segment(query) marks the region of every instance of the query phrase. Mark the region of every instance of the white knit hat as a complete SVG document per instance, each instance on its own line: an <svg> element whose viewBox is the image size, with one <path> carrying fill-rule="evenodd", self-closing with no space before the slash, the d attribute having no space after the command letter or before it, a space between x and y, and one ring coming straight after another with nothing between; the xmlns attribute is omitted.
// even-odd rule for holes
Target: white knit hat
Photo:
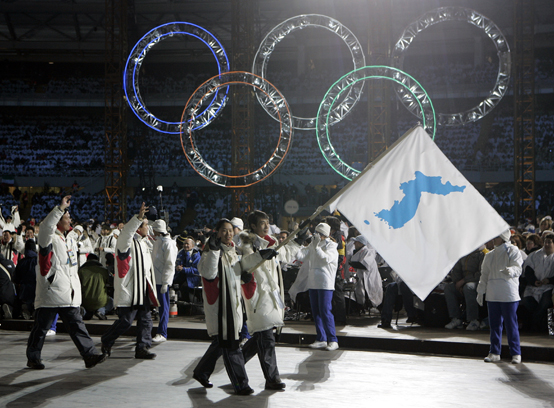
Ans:
<svg viewBox="0 0 554 408"><path fill-rule="evenodd" d="M230 221L233 227L236 227L242 230L244 229L244 225L243 220L237 217L235 217L230 220Z"/></svg>
<svg viewBox="0 0 554 408"><path fill-rule="evenodd" d="M505 230L507 231L502 232L499 236L504 242L509 242L511 237L511 233L510 229Z"/></svg>
<svg viewBox="0 0 554 408"><path fill-rule="evenodd" d="M153 231L165 234L169 233L167 231L166 222L162 219L158 219L157 221L156 219L152 225L152 227Z"/></svg>
<svg viewBox="0 0 554 408"><path fill-rule="evenodd" d="M320 223L316 226L315 231L321 233L319 234L326 236L327 238L330 234L331 229L329 225L325 223Z"/></svg>
<svg viewBox="0 0 554 408"><path fill-rule="evenodd" d="M84 231L84 230L82 226L79 225L74 228L74 229L81 232L81 235Z"/></svg>

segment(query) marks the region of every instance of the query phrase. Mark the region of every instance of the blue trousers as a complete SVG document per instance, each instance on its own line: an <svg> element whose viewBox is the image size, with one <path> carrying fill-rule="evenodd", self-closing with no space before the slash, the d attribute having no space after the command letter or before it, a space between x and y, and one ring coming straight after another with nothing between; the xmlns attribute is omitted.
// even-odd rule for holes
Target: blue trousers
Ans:
<svg viewBox="0 0 554 408"><path fill-rule="evenodd" d="M57 330L57 323L59 315L57 314L56 314L53 321L51 326L50 329L51 331L52 329L55 333Z"/></svg>
<svg viewBox="0 0 554 408"><path fill-rule="evenodd" d="M334 317L331 311L332 307L333 290L315 289L310 289L309 292L310 302L313 316L316 328L317 337L317 341L337 342Z"/></svg>
<svg viewBox="0 0 554 408"><path fill-rule="evenodd" d="M490 353L500 355L501 353L501 344L503 325L505 325L509 345L510 355L521 355L520 341L517 316L516 312L518 307L518 301L514 302L495 302L489 301L487 303L488 307L490 331Z"/></svg>
<svg viewBox="0 0 554 408"><path fill-rule="evenodd" d="M159 334L167 338L167 330L169 318L170 299L169 298L169 289L165 294L161 294L160 290L161 290L162 285L156 285L157 289L158 299L160 304L159 309L159 322L157 330L157 334Z"/></svg>

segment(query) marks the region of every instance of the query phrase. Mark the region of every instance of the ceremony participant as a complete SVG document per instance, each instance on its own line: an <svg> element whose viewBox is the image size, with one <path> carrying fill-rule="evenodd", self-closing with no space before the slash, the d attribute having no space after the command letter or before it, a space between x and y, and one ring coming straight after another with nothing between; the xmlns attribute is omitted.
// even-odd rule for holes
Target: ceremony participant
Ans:
<svg viewBox="0 0 554 408"><path fill-rule="evenodd" d="M519 280L522 270L522 259L519 249L510 243L510 230L507 230L493 240L495 248L485 255L481 269L481 275L477 290L477 300L479 305L483 306L485 295L487 300L490 330L490 351L484 362L496 362L500 361L501 344L503 325L505 325L513 364L521 364L521 354L517 315L516 313L520 297L518 291Z"/></svg>
<svg viewBox="0 0 554 408"><path fill-rule="evenodd" d="M110 262L114 257L116 247L117 239L113 233L109 224L102 224L101 235L96 242L95 251L98 256L101 263L104 267L110 268L108 264L113 264L113 262Z"/></svg>
<svg viewBox="0 0 554 408"><path fill-rule="evenodd" d="M243 323L243 318L241 298L241 278L242 272L239 260L233 241L233 227L228 219L220 219L215 228L216 234L212 235L206 244L198 266L203 282L203 297L206 323L208 334L214 339L208 349L195 368L192 376L206 388L212 388L213 384L209 380L209 376L213 373L217 359L223 354L225 367L236 394L241 395L251 395L254 391L248 384L248 379L245 367L245 360L240 348L240 333ZM244 273L244 279L250 280L252 275Z"/></svg>
<svg viewBox="0 0 554 408"><path fill-rule="evenodd" d="M16 268L12 261L4 257L2 253L0 253L0 298L1 312L3 316L3 319L12 319L13 317L16 295L13 280Z"/></svg>
<svg viewBox="0 0 554 408"><path fill-rule="evenodd" d="M75 234L74 238L78 245L78 252L79 266L82 266L87 260L87 255L93 252L93 247L88 235L84 230L84 229L81 225L77 225L69 234Z"/></svg>
<svg viewBox="0 0 554 408"><path fill-rule="evenodd" d="M149 351L152 341L152 323L151 308L160 306L156 295L156 283L154 274L151 254L146 241L148 233L148 220L145 216L148 209L143 202L138 214L132 217L124 227L117 241L116 252L117 268L114 278L114 304L117 309L118 318L102 337L102 351L110 356L112 347L116 339L130 328L135 318L137 319L137 332L135 354L136 359L154 359L157 355Z"/></svg>
<svg viewBox="0 0 554 408"><path fill-rule="evenodd" d="M547 312L549 308L552 308L552 297L554 285L554 233L549 232L545 232L543 239L543 247L529 255L523 266L523 279L526 285L523 295L522 304L531 315L531 329L543 332L546 328Z"/></svg>
<svg viewBox="0 0 554 408"><path fill-rule="evenodd" d="M24 252L25 245L22 238L20 234L17 233L12 224L6 224L4 228L0 242L0 253L7 259L8 259L14 263L14 265L17 265L19 259L19 255Z"/></svg>
<svg viewBox="0 0 554 408"><path fill-rule="evenodd" d="M13 279L17 289L17 296L21 306L21 314L25 320L31 320L34 309L34 304L36 289L36 269L38 257L35 239L30 239L26 241L25 246L24 258L19 262L15 270L15 275Z"/></svg>
<svg viewBox="0 0 554 408"><path fill-rule="evenodd" d="M339 347L336 334L334 317L332 313L332 301L339 254L337 250L337 243L329 238L331 230L330 226L325 223L321 223L316 226L312 241L307 247L301 249L296 255L297 260L303 262L302 267L308 268L308 278L307 287L309 291L310 302L317 333L316 341L309 346L312 348L324 348L329 351L337 350Z"/></svg>
<svg viewBox="0 0 554 408"><path fill-rule="evenodd" d="M104 361L106 357L104 353L98 354L80 315L81 293L81 287L78 275L77 244L72 238L67 236L71 222L70 215L67 209L70 205L70 196L65 196L60 205L55 207L43 221L38 234L39 256L39 265L36 276L37 282L35 304L35 321L29 337L26 354L28 359L27 366L33 369L45 369L41 359L41 352L47 332L50 328L57 314L61 316L66 329L84 360L88 369Z"/></svg>
<svg viewBox="0 0 554 408"><path fill-rule="evenodd" d="M237 217L233 217L230 221L233 226L233 234L234 232L233 241L238 249L241 245L240 238L240 233L243 231L244 227L244 223L242 219Z"/></svg>
<svg viewBox="0 0 554 408"><path fill-rule="evenodd" d="M4 219L0 205L0 229L4 230L8 229L12 231L16 231L21 224L19 210L17 205L11 208L11 215L9 215Z"/></svg>
<svg viewBox="0 0 554 408"><path fill-rule="evenodd" d="M248 271L262 261L267 260L252 272L253 278L243 286L243 297L246 309L248 330L252 336L243 347L243 352L246 362L257 353L266 382L265 388L271 390L283 390L287 385L280 380L275 351L275 340L273 329L282 327L284 314L284 295L283 280L280 267L281 262L289 263L293 260L301 245L307 237L307 230L302 231L296 238L276 251L277 240L269 235L269 216L262 211L256 210L248 215L248 223L252 232L241 234L243 258L241 262L243 270ZM254 253L251 257L245 256Z"/></svg>
<svg viewBox="0 0 554 408"><path fill-rule="evenodd" d="M170 299L168 289L173 282L175 271L175 263L177 255L177 247L175 242L167 231L166 221L159 219L153 222L152 230L155 238L152 255L155 280L160 283L156 285L159 303L159 321L156 335L152 341L156 343L167 341L167 329L169 318Z"/></svg>

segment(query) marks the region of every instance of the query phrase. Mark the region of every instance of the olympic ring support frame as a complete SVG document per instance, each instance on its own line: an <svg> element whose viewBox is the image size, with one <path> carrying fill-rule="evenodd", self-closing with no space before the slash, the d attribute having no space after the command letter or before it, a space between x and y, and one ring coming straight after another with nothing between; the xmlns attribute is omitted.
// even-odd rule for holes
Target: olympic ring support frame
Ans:
<svg viewBox="0 0 554 408"><path fill-rule="evenodd" d="M178 35L189 35L198 39L208 46L216 60L219 74L229 71L229 60L222 45L215 36L200 26L185 22L170 22L154 28L147 33L136 43L127 60L125 67L123 79L123 87L128 104L135 115L147 126L159 132L171 134L180 134L181 122L169 122L161 120L147 110L139 90L139 80L140 68L148 52L157 44L163 40ZM225 105L228 98L227 91L216 93L211 104L202 114L214 119ZM206 121L205 126L210 122Z"/></svg>
<svg viewBox="0 0 554 408"><path fill-rule="evenodd" d="M436 129L436 120L434 108L431 99L419 82L409 75L395 67L381 66L366 66L350 72L335 82L327 92L318 109L316 135L319 147L326 161L340 175L348 180L355 178L360 172L347 164L342 160L332 145L329 134L330 124L330 116L334 113L333 106L342 93L357 82L369 79L386 79L391 80L406 90L419 106L424 129L431 134L434 140Z"/></svg>
<svg viewBox="0 0 554 408"><path fill-rule="evenodd" d="M277 44L287 35L297 30L303 29L307 27L318 27L326 29L334 33L340 37L347 46L352 57L352 61L355 69L365 66L365 56L363 52L363 48L358 40L352 32L338 21L332 18L323 15L315 14L309 14L292 17L284 21L272 29L266 36L260 45L255 55L252 70L253 73L266 79L268 61ZM338 122L348 114L353 107L359 100L363 89L363 85L351 88L340 104L336 107L336 114L334 119ZM316 118L304 118L293 116L293 128L300 130L316 129ZM263 97L257 93L258 100L264 109L273 119L277 120L271 106L265 103Z"/></svg>
<svg viewBox="0 0 554 408"><path fill-rule="evenodd" d="M433 25L447 21L459 21L466 22L478 28L482 29L493 42L496 48L499 61L499 68L495 85L486 98L476 106L464 112L449 114L439 113L438 125L453 126L464 125L481 119L489 113L500 101L508 91L511 69L511 55L508 43L501 31L492 20L474 10L461 7L440 7L425 14L405 28L394 48L392 58L392 66L403 70L404 55L415 38L420 32ZM414 115L418 116L416 112L417 108L412 98L402 89L396 86L397 94L402 102Z"/></svg>
<svg viewBox="0 0 554 408"><path fill-rule="evenodd" d="M250 186L259 182L270 176L283 162L291 145L293 136L292 117L288 103L278 89L262 77L243 71L232 71L210 78L196 89L187 102L181 118L183 123L186 117L188 124L187 129L188 137L184 140L182 131L180 134L182 147L187 159L195 171L208 181L219 186L229 188L241 188ZM249 85L266 97L268 101L272 103L279 119L280 127L280 134L277 146L266 163L256 170L244 175L225 175L212 168L202 157L195 147L194 131L205 127L212 120L204 115L196 116L196 112L205 98L211 97L219 88L236 84Z"/></svg>

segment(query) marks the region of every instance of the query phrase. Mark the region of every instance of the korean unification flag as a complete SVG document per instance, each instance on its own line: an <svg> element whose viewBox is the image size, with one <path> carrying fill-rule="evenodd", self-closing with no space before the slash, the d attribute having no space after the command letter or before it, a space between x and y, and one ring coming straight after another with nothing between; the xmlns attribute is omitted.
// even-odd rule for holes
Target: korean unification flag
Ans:
<svg viewBox="0 0 554 408"><path fill-rule="evenodd" d="M458 260L510 227L455 167L436 145L422 127L418 127L403 138L380 159L371 164L355 179L344 188L342 193L329 206L330 213L336 209L346 216L420 299L424 299L442 280Z"/></svg>

